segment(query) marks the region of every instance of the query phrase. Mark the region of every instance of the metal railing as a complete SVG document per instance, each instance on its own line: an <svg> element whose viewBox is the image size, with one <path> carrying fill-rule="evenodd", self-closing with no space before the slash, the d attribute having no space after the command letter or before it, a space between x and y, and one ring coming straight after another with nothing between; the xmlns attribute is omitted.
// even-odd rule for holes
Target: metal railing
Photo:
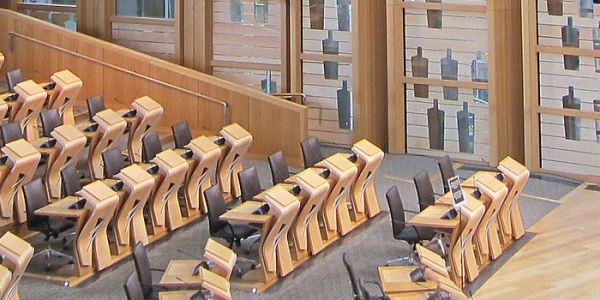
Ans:
<svg viewBox="0 0 600 300"><path fill-rule="evenodd" d="M229 107L228 103L193 91L188 90L160 80L118 66L81 54L77 52L62 48L38 39L27 36L17 32L11 31L9 34L10 38L16 37L42 45L49 48L73 55L74 56L87 60L126 74L136 77L141 78L153 83L187 94L191 95L208 102L216 104L221 106L223 110L223 126L230 124L230 118ZM11 45L15 44L11 41Z"/></svg>

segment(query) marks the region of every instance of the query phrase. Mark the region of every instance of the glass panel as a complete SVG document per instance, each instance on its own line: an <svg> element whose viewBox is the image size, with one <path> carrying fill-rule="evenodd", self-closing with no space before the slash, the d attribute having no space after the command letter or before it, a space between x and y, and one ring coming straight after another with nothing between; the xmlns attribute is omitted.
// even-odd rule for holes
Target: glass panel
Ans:
<svg viewBox="0 0 600 300"><path fill-rule="evenodd" d="M315 16L316 12L314 11L313 0L303 0L302 37L302 52L314 54L329 54L352 55L352 49L351 17L351 4L349 0L316 0L317 5L323 5L324 12L319 8L318 16ZM317 24L314 19L318 17Z"/></svg>
<svg viewBox="0 0 600 300"><path fill-rule="evenodd" d="M214 76L230 81L247 86L254 89L269 93L277 93L281 92L281 73L276 71L253 70L234 68L214 67L213 72Z"/></svg>
<svg viewBox="0 0 600 300"><path fill-rule="evenodd" d="M77 0L23 0L20 2L26 3L45 4L51 4L70 5L77 5Z"/></svg>
<svg viewBox="0 0 600 300"><path fill-rule="evenodd" d="M564 69L564 60L563 55L541 53L539 56L539 76L540 106L544 107L561 109L566 108L588 111L593 111L593 105L594 101L600 101L598 82L600 78L600 74L595 72L594 63L594 58L590 57L579 57L579 70L577 71Z"/></svg>
<svg viewBox="0 0 600 300"><path fill-rule="evenodd" d="M407 147L409 153L432 155L439 155L444 152L460 159L489 161L489 95L487 89L470 89L419 84L406 84L406 100ZM467 82L488 82L488 56L487 52L488 40L486 14L448 11L441 15L442 11L431 11L416 9L406 9L405 14L405 37L406 77L452 80Z"/></svg>
<svg viewBox="0 0 600 300"><path fill-rule="evenodd" d="M307 95L307 100L306 104L309 108L309 128L310 134L330 143L348 145L352 144L352 136L351 132L353 124L352 89L352 65L345 63L337 63L338 75L338 79L325 79L325 69L323 61L303 61L302 68L303 93Z"/></svg>
<svg viewBox="0 0 600 300"><path fill-rule="evenodd" d="M600 146L600 120L593 120L571 117L548 115L541 115L540 119L542 168L555 171L581 174L588 175L600 176Z"/></svg>
<svg viewBox="0 0 600 300"><path fill-rule="evenodd" d="M138 17L159 18L174 19L174 0L117 0L117 15L122 16Z"/></svg>

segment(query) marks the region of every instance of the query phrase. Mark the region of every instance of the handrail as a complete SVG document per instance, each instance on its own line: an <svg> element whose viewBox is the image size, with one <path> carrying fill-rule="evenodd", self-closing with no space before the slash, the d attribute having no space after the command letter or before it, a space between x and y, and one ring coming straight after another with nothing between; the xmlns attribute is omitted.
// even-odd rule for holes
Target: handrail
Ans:
<svg viewBox="0 0 600 300"><path fill-rule="evenodd" d="M10 30L9 35L12 37L17 37L42 45L52 49L64 52L78 57L104 66L136 77L141 78L160 85L194 96L206 101L220 105L223 107L223 126L228 125L230 121L229 107L228 103L199 93L182 88L160 80L114 65L76 52L56 46L41 40L24 35Z"/></svg>

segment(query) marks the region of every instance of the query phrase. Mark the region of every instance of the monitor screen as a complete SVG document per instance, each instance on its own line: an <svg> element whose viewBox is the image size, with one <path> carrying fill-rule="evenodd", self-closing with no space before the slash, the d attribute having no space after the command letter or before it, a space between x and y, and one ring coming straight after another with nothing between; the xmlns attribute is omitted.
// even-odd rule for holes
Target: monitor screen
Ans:
<svg viewBox="0 0 600 300"><path fill-rule="evenodd" d="M463 202L464 201L464 197L460 182L460 180L458 176L456 176L449 179L448 180L448 186L449 186L452 193L453 203L455 206Z"/></svg>

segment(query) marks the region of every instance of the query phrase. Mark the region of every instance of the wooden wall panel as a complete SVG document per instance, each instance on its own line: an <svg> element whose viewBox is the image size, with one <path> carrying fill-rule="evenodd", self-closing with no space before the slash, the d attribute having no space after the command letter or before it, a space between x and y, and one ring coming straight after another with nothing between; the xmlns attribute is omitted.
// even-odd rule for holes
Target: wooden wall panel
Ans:
<svg viewBox="0 0 600 300"><path fill-rule="evenodd" d="M176 42L175 23L171 20L146 20L146 22L142 22L137 18L116 18L112 23L112 42L119 45L169 61L174 62L177 60L175 46Z"/></svg>
<svg viewBox="0 0 600 300"><path fill-rule="evenodd" d="M154 58L122 47L63 29L11 11L0 10L0 49L7 57L6 70L18 67L23 69L25 77L40 81L46 81L52 73L62 69L71 69L84 80L84 90L77 101L79 105L84 105L86 97L97 94L103 94L108 104L116 108L129 106L135 98L146 95L153 97L167 108L160 126L169 126L176 122L184 120L189 122L193 130L204 129L216 134L224 124L222 108L217 104L204 101L196 93L224 101L230 105L230 122L237 122L249 130L256 140L250 150L251 157L263 159L276 151L284 150L291 165L300 166L302 162L299 142L307 137L307 119L308 111L306 107L282 100L248 88ZM126 72L116 69L110 65L127 70ZM275 114L281 118L274 118Z"/></svg>

